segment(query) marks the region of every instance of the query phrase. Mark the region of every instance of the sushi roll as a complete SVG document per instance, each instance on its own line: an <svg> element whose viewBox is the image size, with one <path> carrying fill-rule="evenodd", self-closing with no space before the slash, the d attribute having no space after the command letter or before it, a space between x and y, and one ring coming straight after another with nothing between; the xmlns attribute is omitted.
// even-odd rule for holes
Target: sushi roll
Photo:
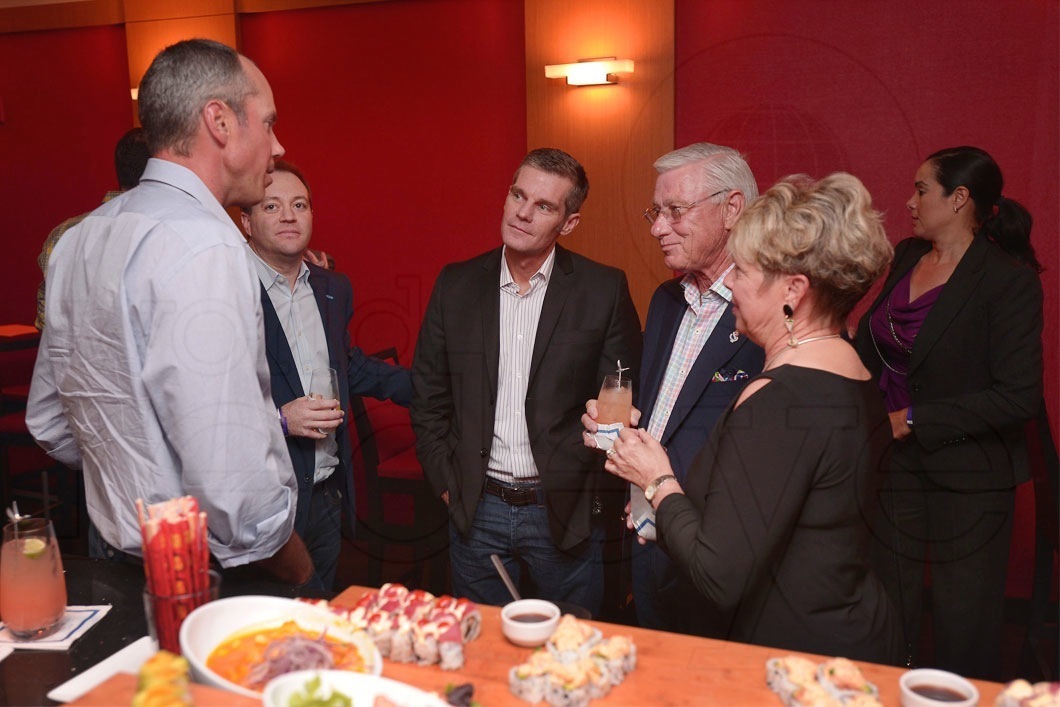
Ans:
<svg viewBox="0 0 1060 707"><path fill-rule="evenodd" d="M389 613L378 611L366 617L367 629L369 636L375 644L382 657L386 658L390 656L392 637L395 630L396 630L395 621Z"/></svg>
<svg viewBox="0 0 1060 707"><path fill-rule="evenodd" d="M591 699L597 699L605 697L610 691L613 684L610 669L607 665L598 662L587 656L581 659L579 666L586 676L588 687L589 695Z"/></svg>
<svg viewBox="0 0 1060 707"><path fill-rule="evenodd" d="M142 665L138 673L138 687L131 703L133 707L179 707L192 704L189 688L189 667L185 658L162 649L151 657Z"/></svg>
<svg viewBox="0 0 1060 707"><path fill-rule="evenodd" d="M843 707L843 703L831 695L817 682L814 682L798 686L785 703L790 707Z"/></svg>
<svg viewBox="0 0 1060 707"><path fill-rule="evenodd" d="M456 619L452 615L435 613L429 617L420 619L414 626L414 637L413 646L418 664L429 665L440 662L439 636L456 623Z"/></svg>
<svg viewBox="0 0 1060 707"><path fill-rule="evenodd" d="M628 673L634 669L636 664L636 646L629 637L621 636L615 636L601 641L594 646L591 653L594 659L606 666L613 686L620 684Z"/></svg>
<svg viewBox="0 0 1060 707"><path fill-rule="evenodd" d="M440 632L438 638L439 667L444 670L458 670L464 666L464 644L459 623L454 623Z"/></svg>
<svg viewBox="0 0 1060 707"><path fill-rule="evenodd" d="M526 662L512 668L509 672L509 688L513 695L528 702L539 702L545 700L549 677L549 671L553 661L549 653L543 650L538 650L531 654Z"/></svg>
<svg viewBox="0 0 1060 707"><path fill-rule="evenodd" d="M601 632L585 622L580 621L570 614L562 616L553 634L546 645L558 662L571 663L588 654L590 649L601 639Z"/></svg>
<svg viewBox="0 0 1060 707"><path fill-rule="evenodd" d="M874 699L878 698L878 690L875 685L869 683L856 665L846 658L837 657L824 662L818 668L816 672L817 680L828 693L840 700L866 695Z"/></svg>
<svg viewBox="0 0 1060 707"><path fill-rule="evenodd" d="M546 688L545 701L553 707L581 707L589 704L591 697L588 676L579 661L565 664L554 664L550 670Z"/></svg>
<svg viewBox="0 0 1060 707"><path fill-rule="evenodd" d="M414 650L413 626L400 615L392 619L397 626L391 635L389 655L390 659L396 662L407 663L417 662Z"/></svg>
<svg viewBox="0 0 1060 707"><path fill-rule="evenodd" d="M788 656L786 657L769 659L766 663L766 682L768 687L779 696L783 703L789 707L793 704L795 692L801 688L809 686L818 687L816 676L817 666L813 661L799 656Z"/></svg>

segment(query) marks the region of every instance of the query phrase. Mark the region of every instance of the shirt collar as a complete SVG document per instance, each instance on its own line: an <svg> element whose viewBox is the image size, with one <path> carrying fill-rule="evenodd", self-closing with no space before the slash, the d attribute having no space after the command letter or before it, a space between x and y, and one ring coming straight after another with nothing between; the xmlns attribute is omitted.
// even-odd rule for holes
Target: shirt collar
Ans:
<svg viewBox="0 0 1060 707"><path fill-rule="evenodd" d="M530 278L531 286L530 291L537 287L538 283L547 284L550 279L554 266L556 249L554 247L536 273ZM505 256L506 246L502 246L501 256L500 285L502 289L508 287L517 286L509 270Z"/></svg>
<svg viewBox="0 0 1060 707"><path fill-rule="evenodd" d="M709 289L705 292L700 292L697 277L692 273L687 273L680 282L685 298L689 305L694 307L714 294L720 297L727 302L732 302L732 291L723 284L725 278L734 267L734 264L730 264L714 281Z"/></svg>
<svg viewBox="0 0 1060 707"><path fill-rule="evenodd" d="M282 283L289 287L285 276L281 274L273 268L256 253L248 244L247 247L249 253L253 256L252 260L262 285L268 290ZM309 269L305 262L301 261L300 268L296 280L303 284L308 284Z"/></svg>

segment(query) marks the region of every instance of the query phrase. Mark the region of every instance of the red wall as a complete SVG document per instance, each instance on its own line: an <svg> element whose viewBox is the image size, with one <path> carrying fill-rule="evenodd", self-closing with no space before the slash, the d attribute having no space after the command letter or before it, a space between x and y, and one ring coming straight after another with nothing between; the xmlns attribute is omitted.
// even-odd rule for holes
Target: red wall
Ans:
<svg viewBox="0 0 1060 707"><path fill-rule="evenodd" d="M0 299L0 323L34 323L35 295L41 276L36 264L41 245L52 228L66 218L97 207L106 190L116 188L112 152L117 139L133 125L124 30L120 27L93 28L0 35L0 160L0 191L4 204L0 238L3 244L4 285Z"/></svg>
<svg viewBox="0 0 1060 707"><path fill-rule="evenodd" d="M908 233L904 206L915 169L925 155L944 146L971 142L996 156L1007 177L1006 195L1023 201L1036 216L1034 241L1046 268L1046 392L1055 429L1060 422L1058 343L1058 200L1058 4L1053 0L967 0L957 5L895 0L888 2L676 0L677 145L708 139L744 149L763 187L788 172L803 171L819 175L841 168L861 176L884 211L893 241ZM353 338L368 350L394 345L408 364L423 308L440 266L496 245L504 190L526 143L523 2L486 0L396 0L333 8L246 15L240 19L244 50L271 78L280 114L277 130L291 160L303 167L315 190L316 246L330 250L354 283L358 306ZM132 125L124 32L119 26L0 35L0 189L6 208L2 228L6 268L0 322L33 322L39 246L55 223L95 206L114 180L110 157L115 140ZM1017 532L1013 561L1019 588L1029 559L1029 512Z"/></svg>
<svg viewBox="0 0 1060 707"><path fill-rule="evenodd" d="M970 144L984 148L997 159L1006 177L1005 195L1023 202L1036 218L1032 239L1045 270L1042 277L1045 293L1045 386L1055 438L1060 427L1058 296L1058 184L1060 180L1060 116L1058 112L1058 4L1051 0L1024 0L999 4L994 0L966 0L958 4L895 0L884 3L801 0L794 2L748 2L744 0L676 0L676 144L705 140L731 145L745 152L762 188L788 173L805 172L818 176L842 169L861 177L884 213L890 237L895 242L909 235L909 219L904 204L912 192L913 175L925 156L943 147ZM1030 484L1020 489L1018 522L1014 539L1010 591L1027 594L1033 547L1033 509Z"/></svg>
<svg viewBox="0 0 1060 707"><path fill-rule="evenodd" d="M467 258L500 244L499 226L504 196L512 174L526 150L523 2L403 0L332 8L247 15L241 20L243 49L270 78L279 111L278 134L290 160L302 168L314 189L314 247L327 249L354 284L357 308L353 328L354 340L370 351L395 344L402 362L409 364L422 313L440 266Z"/></svg>

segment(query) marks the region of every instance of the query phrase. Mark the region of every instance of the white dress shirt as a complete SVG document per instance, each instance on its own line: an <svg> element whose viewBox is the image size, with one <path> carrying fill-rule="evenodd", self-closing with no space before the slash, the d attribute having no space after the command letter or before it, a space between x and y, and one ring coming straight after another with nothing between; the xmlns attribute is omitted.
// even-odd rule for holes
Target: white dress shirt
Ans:
<svg viewBox="0 0 1060 707"><path fill-rule="evenodd" d="M48 265L47 326L42 336L28 403L27 425L39 444L53 457L70 466L83 467L89 515L105 541L124 552L141 555L141 538L135 505L137 498L152 503L184 495L194 495L207 515L211 551L225 567L270 557L290 538L298 487L269 391L259 285L242 236L217 200L193 172L172 162L151 159L138 187L98 208L59 242Z"/></svg>
<svg viewBox="0 0 1060 707"><path fill-rule="evenodd" d="M315 294L309 282L309 270L305 262L301 262L293 291L287 278L273 268L248 246L251 258L259 277L280 322L293 357L303 393L310 389L313 371L330 367L329 353L323 323ZM314 484L320 483L330 477L338 464L338 448L335 432L316 440Z"/></svg>
<svg viewBox="0 0 1060 707"><path fill-rule="evenodd" d="M499 360L493 443L491 447L487 475L506 483L526 484L540 482L540 476L533 457L525 415L525 405L531 361L542 307L555 259L555 249L549 254L539 269L530 279L530 286L527 292L520 294L519 287L510 273L502 248L500 277L499 336Z"/></svg>

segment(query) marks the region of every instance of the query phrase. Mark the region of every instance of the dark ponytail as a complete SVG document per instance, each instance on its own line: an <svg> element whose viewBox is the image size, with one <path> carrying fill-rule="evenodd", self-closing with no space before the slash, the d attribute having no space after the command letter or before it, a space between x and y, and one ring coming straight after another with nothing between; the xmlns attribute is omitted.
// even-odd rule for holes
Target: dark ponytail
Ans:
<svg viewBox="0 0 1060 707"><path fill-rule="evenodd" d="M935 166L936 178L947 196L960 186L964 186L968 191L975 205L975 218L978 226L976 235L981 235L991 240L1009 255L1040 273L1042 269L1030 241L1030 234L1033 220L1028 210L1016 201L1002 196L1003 180L1000 168L989 154L979 148L968 146L961 146L937 151L926 159Z"/></svg>

